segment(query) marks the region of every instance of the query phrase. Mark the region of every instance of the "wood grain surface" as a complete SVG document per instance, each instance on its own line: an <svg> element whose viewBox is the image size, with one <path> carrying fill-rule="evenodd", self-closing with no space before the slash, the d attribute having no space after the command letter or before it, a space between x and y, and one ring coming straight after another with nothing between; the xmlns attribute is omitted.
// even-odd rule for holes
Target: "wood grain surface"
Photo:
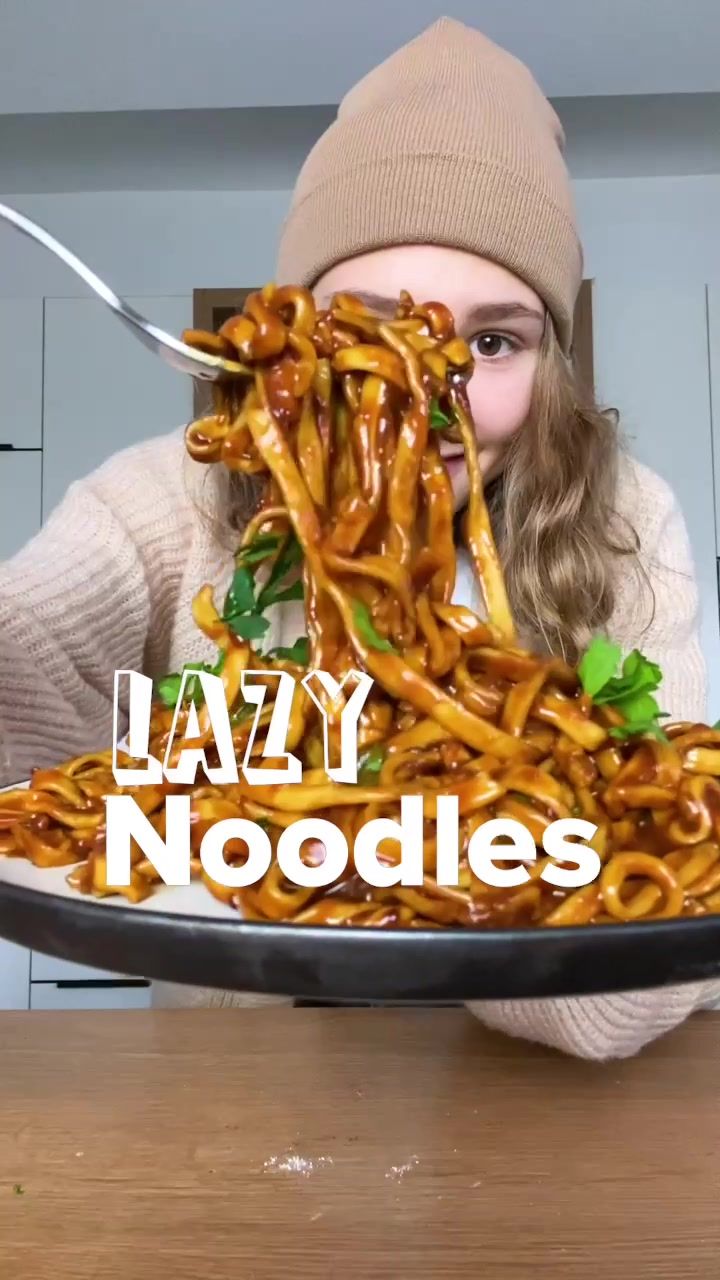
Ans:
<svg viewBox="0 0 720 1280"><path fill-rule="evenodd" d="M1 1014L0 1019L0 1274L4 1280L243 1280L347 1276L355 1278L578 1278L635 1280L716 1277L720 1270L720 1016L701 1014L632 1060L593 1065L486 1032L465 1010L329 1010L280 1008L251 1010Z"/></svg>

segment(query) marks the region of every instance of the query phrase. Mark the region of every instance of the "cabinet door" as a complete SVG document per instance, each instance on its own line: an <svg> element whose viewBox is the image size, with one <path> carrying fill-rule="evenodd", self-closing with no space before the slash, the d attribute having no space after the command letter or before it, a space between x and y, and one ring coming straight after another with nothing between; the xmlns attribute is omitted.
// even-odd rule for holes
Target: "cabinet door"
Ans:
<svg viewBox="0 0 720 1280"><path fill-rule="evenodd" d="M31 959L30 978L31 1007L36 1007L32 1002L36 990L52 986L60 991L67 990L93 990L98 998L102 998L103 991L114 992L113 1001L119 998L116 994L128 990L132 993L142 988L117 986L124 981L136 982L137 980L118 973L75 963L39 952L33 950Z"/></svg>
<svg viewBox="0 0 720 1280"><path fill-rule="evenodd" d="M0 939L0 1010L26 1010L29 1006L30 970L30 951L7 941Z"/></svg>
<svg viewBox="0 0 720 1280"><path fill-rule="evenodd" d="M45 307L42 517L46 517L62 498L69 484L92 471L112 454L125 447L176 428L191 417L192 380L174 371L140 344L101 302L91 298L46 298ZM149 1001L148 988L101 985L120 976L34 954L32 962L31 1007L137 1007ZM193 322L191 297L132 298L128 299L135 308L174 336ZM88 987L56 984L90 980L98 984Z"/></svg>
<svg viewBox="0 0 720 1280"><path fill-rule="evenodd" d="M39 451L0 451L0 561L9 558L36 532L40 524L41 455ZM30 964L30 951L0 939L0 1009L27 1009L29 998ZM6 403L2 388L2 404Z"/></svg>
<svg viewBox="0 0 720 1280"><path fill-rule="evenodd" d="M0 452L0 561L9 558L36 533L40 525L41 511L41 492L42 456L40 451L4 451Z"/></svg>
<svg viewBox="0 0 720 1280"><path fill-rule="evenodd" d="M694 555L702 608L702 642L709 674L709 707L713 720L720 712L720 641L709 376L706 292L702 284L658 284L599 274L594 287L594 322L596 357L596 383L600 399L618 409L631 452L670 483L684 512Z"/></svg>
<svg viewBox="0 0 720 1280"><path fill-rule="evenodd" d="M10 444L16 448L37 448L41 447L42 421L43 310L42 299L0 298L0 444Z"/></svg>
<svg viewBox="0 0 720 1280"><path fill-rule="evenodd" d="M710 365L711 404L714 466L716 545L720 574L720 285L710 285L707 290L708 342Z"/></svg>
<svg viewBox="0 0 720 1280"><path fill-rule="evenodd" d="M77 986L60 983L43 982L31 984L30 1009L35 1010L96 1010L119 1009L148 1009L151 1004L151 990L149 985L108 986L96 985Z"/></svg>
<svg viewBox="0 0 720 1280"><path fill-rule="evenodd" d="M58 504L72 481L88 474L111 455L124 447L178 428L192 417L192 381L147 350L100 301L90 298L46 298L45 305L43 519ZM147 297L127 299L136 309L175 337L193 322L191 297Z"/></svg>
<svg viewBox="0 0 720 1280"><path fill-rule="evenodd" d="M31 979L33 983L39 982L80 981L92 980L96 982L105 980L109 981L116 980L121 976L113 972L78 964L45 954L34 950L32 957Z"/></svg>

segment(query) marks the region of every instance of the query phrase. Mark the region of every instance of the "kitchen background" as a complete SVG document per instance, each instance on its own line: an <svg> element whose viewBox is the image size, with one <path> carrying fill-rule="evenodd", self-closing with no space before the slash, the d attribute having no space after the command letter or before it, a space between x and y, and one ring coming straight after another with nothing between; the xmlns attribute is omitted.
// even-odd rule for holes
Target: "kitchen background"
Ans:
<svg viewBox="0 0 720 1280"><path fill-rule="evenodd" d="M592 0L517 1L501 8L486 1L346 4L279 0L264 10L223 0L201 5L183 0L128 0L120 7L101 0L4 0L0 5L0 198L46 226L147 316L174 334L192 323L199 290L243 290L272 278L276 241L297 171L309 147L330 121L341 94L364 72L443 12L478 26L530 64L565 125L592 296L593 362L599 397L619 409L633 451L672 483L685 511L702 594L704 648L710 671L710 718L720 715L720 611L718 595L720 440L720 10L716 0ZM0 225L0 557L8 557L37 530L71 483L123 446L171 430L192 415L192 385L146 353L53 257ZM123 1007L149 1003L149 988L0 943L0 1008Z"/></svg>

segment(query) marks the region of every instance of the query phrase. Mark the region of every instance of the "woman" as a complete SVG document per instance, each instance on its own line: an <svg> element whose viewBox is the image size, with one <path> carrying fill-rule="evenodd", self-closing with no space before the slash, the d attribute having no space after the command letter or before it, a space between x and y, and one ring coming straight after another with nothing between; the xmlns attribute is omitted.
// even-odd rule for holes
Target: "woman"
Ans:
<svg viewBox="0 0 720 1280"><path fill-rule="evenodd" d="M525 67L474 31L445 18L369 74L344 99L335 122L314 148L300 174L280 247L278 280L312 287L321 305L337 290L357 293L382 312L404 288L419 300L439 299L448 304L476 356L470 399L512 605L524 642L575 657L594 631L606 631L627 651L639 643L664 670L664 709L674 718L705 718L705 676L697 629L697 595L685 526L672 494L659 478L620 453L613 423L582 394L571 367L572 318L583 267L558 120ZM250 513L246 490L210 469L188 465L180 431L123 452L72 488L39 535L0 571L0 715L12 749L12 776L110 742L114 670L142 670L153 676L212 655L191 620L191 598L204 581L226 586L238 528ZM681 1020L710 994L707 983L682 988L603 997L474 1004L471 1009L487 1024L588 1057L624 1056ZM233 1003L231 996L157 988L164 1002ZM459 510L468 495L463 460L447 460ZM285 610L275 614L273 643L295 639L297 624ZM466 565L457 598L482 609Z"/></svg>

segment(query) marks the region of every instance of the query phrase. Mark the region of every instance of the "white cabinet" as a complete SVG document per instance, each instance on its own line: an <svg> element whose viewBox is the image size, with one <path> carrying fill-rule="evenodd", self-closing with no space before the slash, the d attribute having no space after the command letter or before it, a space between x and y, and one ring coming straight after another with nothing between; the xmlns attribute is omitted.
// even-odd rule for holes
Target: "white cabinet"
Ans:
<svg viewBox="0 0 720 1280"><path fill-rule="evenodd" d="M653 283L605 273L596 280L594 288L594 322L596 383L601 401L617 408L632 453L671 484L685 516L694 555L702 608L702 642L709 674L709 706L713 719L720 713L720 641L709 377L706 290L702 284L663 283Z"/></svg>
<svg viewBox="0 0 720 1280"><path fill-rule="evenodd" d="M711 406L713 439L713 456L716 523L716 552L720 561L720 285L710 285L707 290L708 344L710 367Z"/></svg>
<svg viewBox="0 0 720 1280"><path fill-rule="evenodd" d="M151 987L143 984L106 986L100 985L75 986L71 984L43 982L35 983L31 985L30 1008L34 1010L92 1010L115 1009L145 1009L151 1007Z"/></svg>
<svg viewBox="0 0 720 1280"><path fill-rule="evenodd" d="M47 298L45 302L43 518L47 518L72 481L86 475L112 454L132 444L170 431L190 420L192 413L192 382L147 350L99 300L88 298ZM190 296L128 298L131 305L175 337L192 324L192 300Z"/></svg>
<svg viewBox="0 0 720 1280"><path fill-rule="evenodd" d="M114 991L113 1006L122 1000L123 991L129 993L130 1007L136 1007L135 1001L142 998L136 993L145 991L146 1003L149 1003L149 988L109 984L135 981L115 972L73 963L33 950L30 970L31 994L40 988L54 987L55 995L41 997L55 1000L66 999L68 1004L48 1004L41 1007L87 1007L74 1001L83 998L76 993L85 991L94 992L93 999L100 999L103 990ZM98 1004L91 1007L104 1007Z"/></svg>
<svg viewBox="0 0 720 1280"><path fill-rule="evenodd" d="M26 949L4 940L0 939L0 1010L13 1010L28 1009L30 977L30 952Z"/></svg>
<svg viewBox="0 0 720 1280"><path fill-rule="evenodd" d="M11 444L16 448L40 448L42 439L43 302L41 298L0 298L0 444Z"/></svg>
<svg viewBox="0 0 720 1280"><path fill-rule="evenodd" d="M10 558L38 529L40 525L41 481L41 454L39 450L0 451L0 560ZM27 1009L30 978L30 951L0 939L0 1009ZM8 403L3 389L1 404L3 408ZM34 372L40 387L40 366ZM3 311L0 304L0 330L2 326ZM4 355L0 347L0 361Z"/></svg>
<svg viewBox="0 0 720 1280"><path fill-rule="evenodd" d="M31 978L33 982L80 981L90 979L95 980L106 979L110 980L115 979L118 975L112 972L88 967L63 960L35 951L32 956Z"/></svg>
<svg viewBox="0 0 720 1280"><path fill-rule="evenodd" d="M9 558L39 529L41 516L41 485L43 309L42 299L0 298L0 445L13 445L12 449L0 449L0 560ZM30 951L0 939L0 1009L24 1009L28 1008L30 977Z"/></svg>
<svg viewBox="0 0 720 1280"><path fill-rule="evenodd" d="M0 450L0 561L11 558L40 528L41 502L42 453L38 450L16 451Z"/></svg>
<svg viewBox="0 0 720 1280"><path fill-rule="evenodd" d="M56 507L71 482L86 475L118 450L173 429L190 419L192 410L192 382L146 350L103 304L92 298L47 298L45 302L43 474L42 497L43 519ZM149 987L67 987L54 983L114 981L119 976L35 954L32 961L32 1007L136 1007L149 1002ZM127 299L136 309L175 337L192 324L192 299L188 296L170 297L135 297Z"/></svg>
<svg viewBox="0 0 720 1280"><path fill-rule="evenodd" d="M0 451L0 560L11 557L40 527L41 456L40 451ZM30 972L30 952L0 939L0 1009L23 1009L28 1007Z"/></svg>

